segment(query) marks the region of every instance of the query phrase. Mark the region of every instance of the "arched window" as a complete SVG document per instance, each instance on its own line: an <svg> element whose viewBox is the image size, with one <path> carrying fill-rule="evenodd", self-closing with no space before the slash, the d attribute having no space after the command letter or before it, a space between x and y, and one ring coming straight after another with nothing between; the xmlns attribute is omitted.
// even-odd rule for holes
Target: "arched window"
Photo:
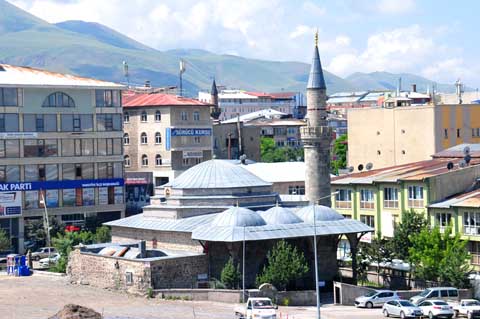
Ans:
<svg viewBox="0 0 480 319"><path fill-rule="evenodd" d="M161 166L162 164L162 158L160 154L157 154L155 158L155 165L157 166Z"/></svg>
<svg viewBox="0 0 480 319"><path fill-rule="evenodd" d="M130 134L126 133L123 135L124 145L128 145L130 144L129 135Z"/></svg>
<svg viewBox="0 0 480 319"><path fill-rule="evenodd" d="M161 144L162 142L161 134L160 132L156 132L155 135L155 143L157 144Z"/></svg>
<svg viewBox="0 0 480 319"><path fill-rule="evenodd" d="M144 131L142 134L141 132L141 144L147 144L148 142L147 135Z"/></svg>
<svg viewBox="0 0 480 319"><path fill-rule="evenodd" d="M68 95L62 92L57 92L50 94L44 101L41 107L75 107L75 104L73 99Z"/></svg>
<svg viewBox="0 0 480 319"><path fill-rule="evenodd" d="M130 113L126 112L123 114L123 117L124 123L129 123L129 114Z"/></svg>
<svg viewBox="0 0 480 319"><path fill-rule="evenodd" d="M125 155L124 158L124 163L125 167L130 167L131 163L130 158L128 155Z"/></svg>
<svg viewBox="0 0 480 319"><path fill-rule="evenodd" d="M155 114L155 120L156 122L160 122L161 120L161 112L157 110Z"/></svg>
<svg viewBox="0 0 480 319"><path fill-rule="evenodd" d="M143 111L141 114L141 122L147 122L147 115L146 111Z"/></svg>
<svg viewBox="0 0 480 319"><path fill-rule="evenodd" d="M148 159L147 155L143 154L145 155L142 155L142 166L148 166Z"/></svg>

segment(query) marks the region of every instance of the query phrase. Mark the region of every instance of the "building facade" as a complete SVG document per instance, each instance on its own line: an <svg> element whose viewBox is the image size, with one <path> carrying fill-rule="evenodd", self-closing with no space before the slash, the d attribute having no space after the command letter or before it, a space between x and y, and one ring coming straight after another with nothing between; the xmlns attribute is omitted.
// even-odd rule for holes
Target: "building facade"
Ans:
<svg viewBox="0 0 480 319"><path fill-rule="evenodd" d="M26 238L25 225L36 219L41 219L46 210L49 216L54 216L67 225L85 225L87 219L97 224L124 217L124 207L121 91L124 87L113 83L49 72L31 68L0 65L0 227L10 235L13 251L23 252Z"/></svg>
<svg viewBox="0 0 480 319"><path fill-rule="evenodd" d="M404 164L429 159L431 155L450 147L464 143L480 143L480 109L477 104L460 104L456 105L428 105L382 108L351 109L347 115L349 136L348 165L357 170L360 164L364 167L368 163L372 163L374 168L380 168Z"/></svg>
<svg viewBox="0 0 480 319"><path fill-rule="evenodd" d="M124 96L124 111L123 115L124 131L123 139L125 151L125 168L127 172L152 172L155 186L159 186L168 182L176 177L182 172L195 165L211 158L212 154L212 122L210 116L210 105L196 100L165 94L154 93L150 94L127 92Z"/></svg>

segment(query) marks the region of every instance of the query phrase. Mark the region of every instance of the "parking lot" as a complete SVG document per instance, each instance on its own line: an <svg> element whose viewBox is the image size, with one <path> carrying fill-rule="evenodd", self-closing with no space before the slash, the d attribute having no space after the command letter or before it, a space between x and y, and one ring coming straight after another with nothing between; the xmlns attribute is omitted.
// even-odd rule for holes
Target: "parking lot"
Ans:
<svg viewBox="0 0 480 319"><path fill-rule="evenodd" d="M105 318L112 319L149 319L194 318L202 319L215 318L234 318L233 310L235 305L213 302L169 301L156 298L151 299L95 288L89 286L71 285L65 277L56 277L36 274L30 277L12 277L0 274L0 313L7 314L9 319L43 319L48 318L54 314L66 304L73 303L92 308L104 314ZM324 305L321 309L321 317L327 319L382 318L381 309L358 309L348 306ZM283 318L296 319L315 319L315 307L280 307L279 312Z"/></svg>

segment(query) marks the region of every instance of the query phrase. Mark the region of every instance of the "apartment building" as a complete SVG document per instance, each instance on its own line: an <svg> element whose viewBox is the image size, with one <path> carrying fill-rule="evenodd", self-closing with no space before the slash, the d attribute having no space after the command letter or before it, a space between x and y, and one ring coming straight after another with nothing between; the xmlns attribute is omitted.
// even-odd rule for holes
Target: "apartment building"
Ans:
<svg viewBox="0 0 480 319"><path fill-rule="evenodd" d="M145 93L125 92L123 96L123 104L124 108L123 119L124 131L123 142L125 150L125 168L127 172L152 172L155 186L160 186L172 180L187 169L212 157L212 122L210 116L210 105L196 100L168 94L154 93Z"/></svg>
<svg viewBox="0 0 480 319"><path fill-rule="evenodd" d="M480 108L478 104L426 105L395 106L391 108L377 108L351 109L348 113L347 117L349 137L348 164L357 170L360 164L364 167L368 163L372 163L374 168L381 168L415 162L429 159L431 155L453 146L464 143L480 143Z"/></svg>
<svg viewBox="0 0 480 319"><path fill-rule="evenodd" d="M10 235L13 250L23 252L26 238L25 225L33 220L42 218L46 208L49 216L55 216L65 224L84 225L88 219L96 224L124 217L124 195L122 133L122 114L121 91L124 87L118 84L45 71L37 69L0 64L0 227Z"/></svg>

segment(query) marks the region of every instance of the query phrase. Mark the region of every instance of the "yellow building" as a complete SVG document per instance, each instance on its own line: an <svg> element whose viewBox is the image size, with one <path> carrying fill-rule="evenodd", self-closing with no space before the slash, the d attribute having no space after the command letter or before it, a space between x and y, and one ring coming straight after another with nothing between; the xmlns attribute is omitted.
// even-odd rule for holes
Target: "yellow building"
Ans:
<svg viewBox="0 0 480 319"><path fill-rule="evenodd" d="M433 154L450 147L464 143L480 143L480 104L461 104L459 105L424 105L404 106L389 108L375 108L353 109L348 112L348 129L349 135L348 164L358 170L360 163L364 168L367 163L372 163L374 168L381 168L426 160Z"/></svg>

